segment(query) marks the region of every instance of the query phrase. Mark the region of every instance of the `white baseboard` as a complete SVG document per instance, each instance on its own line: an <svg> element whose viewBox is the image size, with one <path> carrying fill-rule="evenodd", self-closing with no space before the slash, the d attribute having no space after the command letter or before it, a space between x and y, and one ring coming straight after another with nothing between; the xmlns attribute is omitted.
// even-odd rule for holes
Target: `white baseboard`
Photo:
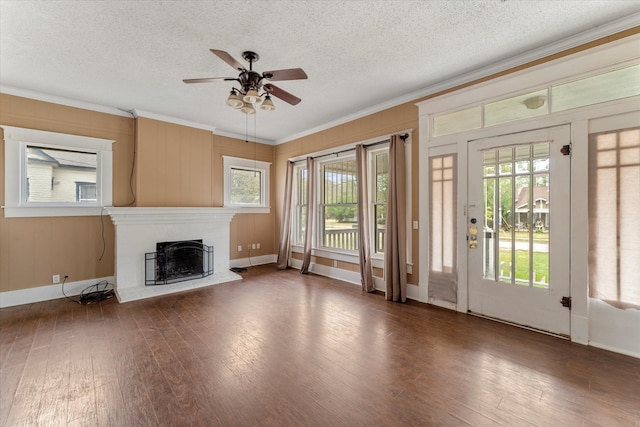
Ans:
<svg viewBox="0 0 640 427"><path fill-rule="evenodd" d="M336 279L360 286L361 284L360 273L332 267L330 267L318 264L312 262L309 267L309 271L316 274ZM292 259L291 258L290 263L293 268L301 268L302 264L302 260Z"/></svg>
<svg viewBox="0 0 640 427"><path fill-rule="evenodd" d="M236 259L230 260L229 264L231 268L238 267L244 267L244 268L253 266L273 263L277 262L277 254L271 254L269 255L256 256L245 258Z"/></svg>
<svg viewBox="0 0 640 427"><path fill-rule="evenodd" d="M620 348L613 346L592 341L587 344L590 346L617 353L629 356L640 359L640 353L633 352L626 349Z"/></svg>
<svg viewBox="0 0 640 427"><path fill-rule="evenodd" d="M62 298L65 298L62 289L62 284L51 285L12 291L0 292L0 308L32 303ZM65 293L69 296L79 295L84 289L99 282L104 281L111 283L115 282L114 276L99 278L65 283L64 288Z"/></svg>
<svg viewBox="0 0 640 427"><path fill-rule="evenodd" d="M580 316L571 314L571 340L577 343L587 345L589 344L589 331L588 329L589 321L587 317Z"/></svg>

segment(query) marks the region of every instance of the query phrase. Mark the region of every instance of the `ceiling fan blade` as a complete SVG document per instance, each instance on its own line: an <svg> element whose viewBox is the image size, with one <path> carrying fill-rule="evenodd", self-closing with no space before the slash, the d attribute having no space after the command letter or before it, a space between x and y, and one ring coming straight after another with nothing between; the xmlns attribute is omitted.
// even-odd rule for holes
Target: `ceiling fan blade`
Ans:
<svg viewBox="0 0 640 427"><path fill-rule="evenodd" d="M234 68L240 71L244 71L245 69L243 66L228 53L222 50L210 49L210 51L216 55L221 59Z"/></svg>
<svg viewBox="0 0 640 427"><path fill-rule="evenodd" d="M184 79L183 82L186 83L203 83L207 82L226 81L232 81L237 80L236 78L226 77L215 77L211 78L202 78Z"/></svg>
<svg viewBox="0 0 640 427"><path fill-rule="evenodd" d="M306 79L308 78L305 72L300 68L294 68L290 69L283 69L279 70L267 71L263 73L263 77L268 79L272 81L295 80L300 79Z"/></svg>
<svg viewBox="0 0 640 427"><path fill-rule="evenodd" d="M278 98L292 105L297 105L301 100L301 99L285 91L274 85L270 84L265 84L263 87L266 92L273 95Z"/></svg>

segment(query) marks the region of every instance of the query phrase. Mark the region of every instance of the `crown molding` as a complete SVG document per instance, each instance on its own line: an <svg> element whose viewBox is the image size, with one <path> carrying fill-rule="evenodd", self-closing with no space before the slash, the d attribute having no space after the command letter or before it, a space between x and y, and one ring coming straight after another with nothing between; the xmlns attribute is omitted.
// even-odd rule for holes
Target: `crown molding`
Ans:
<svg viewBox="0 0 640 427"><path fill-rule="evenodd" d="M0 93L32 99L40 101L58 104L76 108L84 109L103 113L116 115L126 117L130 117L131 113L125 110L108 106L81 101L53 95L0 84Z"/></svg>

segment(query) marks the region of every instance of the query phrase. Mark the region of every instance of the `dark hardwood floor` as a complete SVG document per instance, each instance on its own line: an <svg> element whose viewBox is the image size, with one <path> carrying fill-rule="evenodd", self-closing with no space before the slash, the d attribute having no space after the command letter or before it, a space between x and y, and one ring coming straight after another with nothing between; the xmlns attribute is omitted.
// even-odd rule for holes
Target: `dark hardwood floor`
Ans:
<svg viewBox="0 0 640 427"><path fill-rule="evenodd" d="M250 268L243 280L179 294L123 304L110 300L84 306L61 300L0 309L0 426L317 426L492 425L517 426L640 426L640 360L487 320L414 302L403 304L387 302L381 294L362 295L359 287L318 276L304 276L293 270L281 272L271 265Z"/></svg>

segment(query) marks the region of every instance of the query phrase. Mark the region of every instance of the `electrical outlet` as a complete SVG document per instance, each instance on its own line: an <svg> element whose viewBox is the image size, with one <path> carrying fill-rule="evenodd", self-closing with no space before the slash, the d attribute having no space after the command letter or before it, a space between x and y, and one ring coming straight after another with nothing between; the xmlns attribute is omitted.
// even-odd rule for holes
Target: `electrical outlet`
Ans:
<svg viewBox="0 0 640 427"><path fill-rule="evenodd" d="M58 274L52 276L52 283L55 284L60 283L60 275L56 275Z"/></svg>
<svg viewBox="0 0 640 427"><path fill-rule="evenodd" d="M418 221L414 220L413 223L413 229L416 230L419 228L418 225L419 224Z"/></svg>
<svg viewBox="0 0 640 427"><path fill-rule="evenodd" d="M256 245L254 242L251 246L251 249L256 249Z"/></svg>
<svg viewBox="0 0 640 427"><path fill-rule="evenodd" d="M240 245L239 244L237 249L239 253L240 252L242 251L242 246Z"/></svg>
<svg viewBox="0 0 640 427"><path fill-rule="evenodd" d="M257 243L256 246L257 249L260 249L260 243Z"/></svg>
<svg viewBox="0 0 640 427"><path fill-rule="evenodd" d="M338 266L338 262L339 261L335 260L333 262L333 267L337 268Z"/></svg>

